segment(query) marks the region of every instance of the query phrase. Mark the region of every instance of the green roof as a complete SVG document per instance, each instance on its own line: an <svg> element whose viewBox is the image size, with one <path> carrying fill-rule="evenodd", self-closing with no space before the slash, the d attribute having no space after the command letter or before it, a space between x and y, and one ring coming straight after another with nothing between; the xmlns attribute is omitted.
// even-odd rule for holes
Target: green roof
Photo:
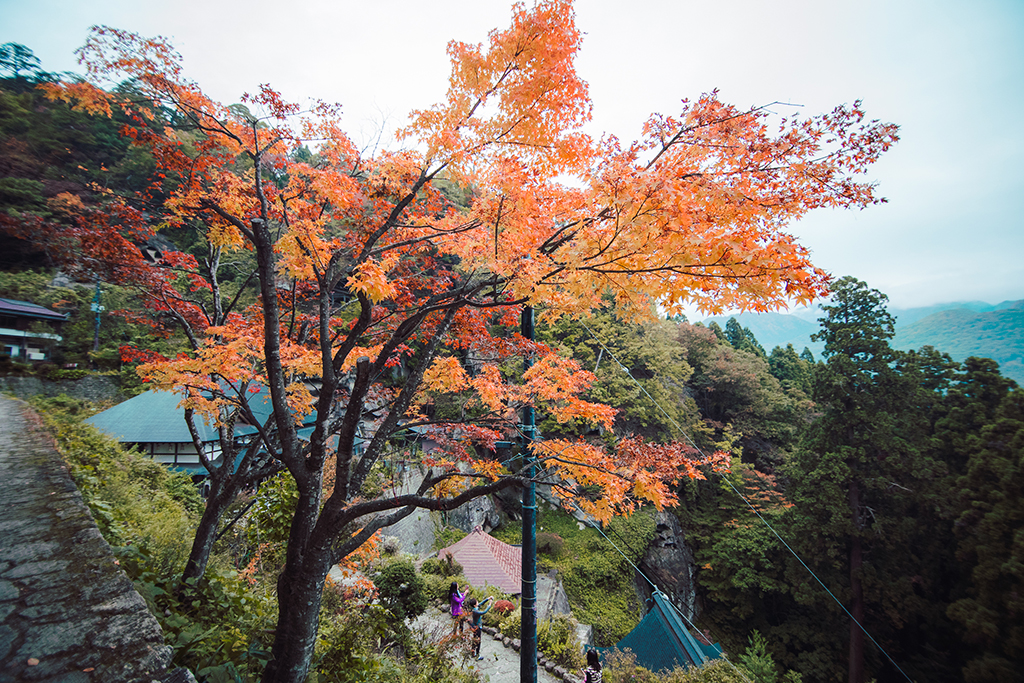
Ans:
<svg viewBox="0 0 1024 683"><path fill-rule="evenodd" d="M182 396L173 392L152 390L145 392L85 420L102 432L122 442L129 443L192 443L192 438L185 421L185 410L177 405L182 400ZM218 437L216 429L197 418L196 427L202 442L216 441Z"/></svg>
<svg viewBox="0 0 1024 683"><path fill-rule="evenodd" d="M192 439L185 421L185 410L177 405L182 399L181 394L167 391L151 390L123 402L85 420L101 431L124 443L191 443ZM251 408L256 418L265 424L272 413L268 390L261 388L249 398ZM196 427L203 442L217 441L217 429L197 418ZM317 418L314 410L306 416L299 431L300 438L309 439L312 431L311 423ZM234 436L248 436L258 432L254 426L236 423Z"/></svg>
<svg viewBox="0 0 1024 683"><path fill-rule="evenodd" d="M699 666L722 655L721 646L702 644L689 632L676 609L662 592L656 590L652 597L653 603L649 612L635 628L615 646L618 650L630 649L636 657L636 663L653 672L666 671L679 667Z"/></svg>

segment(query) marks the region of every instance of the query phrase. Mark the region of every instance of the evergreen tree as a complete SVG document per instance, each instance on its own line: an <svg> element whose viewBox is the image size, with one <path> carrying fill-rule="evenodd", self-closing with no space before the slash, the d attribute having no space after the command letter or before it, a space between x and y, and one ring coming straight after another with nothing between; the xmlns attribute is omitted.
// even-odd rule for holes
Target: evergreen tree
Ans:
<svg viewBox="0 0 1024 683"><path fill-rule="evenodd" d="M727 322L724 334L726 339L735 349L750 352L764 357L767 355L751 330L748 328L741 327L737 320L733 316Z"/></svg>
<svg viewBox="0 0 1024 683"><path fill-rule="evenodd" d="M810 395L812 390L813 361L809 362L797 354L793 346L790 342L785 349L776 345L768 358L769 366L771 373L781 384L783 388L788 394L802 398Z"/></svg>
<svg viewBox="0 0 1024 683"><path fill-rule="evenodd" d="M906 577L918 566L907 541L914 535L913 494L917 478L929 468L917 445L924 432L912 376L899 371L900 354L888 345L894 333L894 320L885 307L887 296L848 276L834 283L821 331L811 338L825 342L824 363L816 366L814 396L823 413L787 469L791 484L791 535L854 617L849 626L848 681L862 683L867 677L863 625L884 643L891 631L901 625L903 614L921 609ZM809 586L809 591L796 590L799 599L812 604L823 599L819 590ZM804 671L814 679L833 677L835 670ZM881 662L871 661L871 668L877 670ZM832 652L833 662L841 656Z"/></svg>
<svg viewBox="0 0 1024 683"><path fill-rule="evenodd" d="M1004 683L1024 680L1024 505L1024 393L1014 389L1014 383L1000 376L993 360L972 358L966 361L966 374L950 398L954 405L942 425L956 454L966 459L962 474L956 479L956 500L959 512L954 527L957 540L957 557L963 563L968 583L966 594L949 606L948 615L964 627L964 640L971 648L962 674L969 683L989 681Z"/></svg>

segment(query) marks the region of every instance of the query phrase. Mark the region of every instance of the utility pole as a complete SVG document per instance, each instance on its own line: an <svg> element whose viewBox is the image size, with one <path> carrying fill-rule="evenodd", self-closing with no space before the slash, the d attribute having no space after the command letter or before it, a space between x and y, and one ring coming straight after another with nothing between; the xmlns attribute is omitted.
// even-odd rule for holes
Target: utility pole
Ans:
<svg viewBox="0 0 1024 683"><path fill-rule="evenodd" d="M537 683L536 548L537 513L535 483L535 459L531 448L535 435L535 417L532 405L523 407L523 439L524 475L528 481L523 492L522 509L522 610L520 655L521 659L521 683ZM529 340L534 340L534 312L532 306L525 306L521 318L521 335ZM524 371L531 367L533 359L527 356L524 362Z"/></svg>
<svg viewBox="0 0 1024 683"><path fill-rule="evenodd" d="M94 301L91 306L91 310L96 313L94 334L93 351L95 352L99 350L99 335L101 319L101 313L104 309L104 307L100 305L100 295L101 293L99 280L97 278L95 292Z"/></svg>

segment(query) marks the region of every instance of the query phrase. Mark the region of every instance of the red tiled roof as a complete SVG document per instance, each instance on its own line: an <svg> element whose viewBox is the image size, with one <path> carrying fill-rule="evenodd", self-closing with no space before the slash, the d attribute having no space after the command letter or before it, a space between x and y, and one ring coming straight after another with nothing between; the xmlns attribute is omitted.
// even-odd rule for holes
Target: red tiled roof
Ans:
<svg viewBox="0 0 1024 683"><path fill-rule="evenodd" d="M472 585L479 587L487 585L496 586L506 593L515 594L521 593L522 571L522 549L502 542L477 528L458 542L438 552L438 558L444 559L450 553L457 562L463 566L465 576Z"/></svg>

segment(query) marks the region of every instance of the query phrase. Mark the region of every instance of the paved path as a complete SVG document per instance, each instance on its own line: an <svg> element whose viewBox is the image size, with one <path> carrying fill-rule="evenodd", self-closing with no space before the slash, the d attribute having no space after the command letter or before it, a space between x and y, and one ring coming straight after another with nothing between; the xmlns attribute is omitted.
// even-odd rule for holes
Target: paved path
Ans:
<svg viewBox="0 0 1024 683"><path fill-rule="evenodd" d="M108 544L101 536L48 435L36 424L37 419L26 404L0 395L0 609L0 683L19 681L133 683L174 677L165 671L172 652L164 643L160 627L126 575L117 566Z"/></svg>
<svg viewBox="0 0 1024 683"><path fill-rule="evenodd" d="M491 683L520 683L520 653L496 640L491 635L484 633L481 643L482 660L471 659L461 664L466 668L480 672L482 680ZM435 641L451 633L452 627L451 616L431 606L427 612L415 620L412 625L415 629L422 632ZM537 683L564 683L562 679L555 676L538 664Z"/></svg>

